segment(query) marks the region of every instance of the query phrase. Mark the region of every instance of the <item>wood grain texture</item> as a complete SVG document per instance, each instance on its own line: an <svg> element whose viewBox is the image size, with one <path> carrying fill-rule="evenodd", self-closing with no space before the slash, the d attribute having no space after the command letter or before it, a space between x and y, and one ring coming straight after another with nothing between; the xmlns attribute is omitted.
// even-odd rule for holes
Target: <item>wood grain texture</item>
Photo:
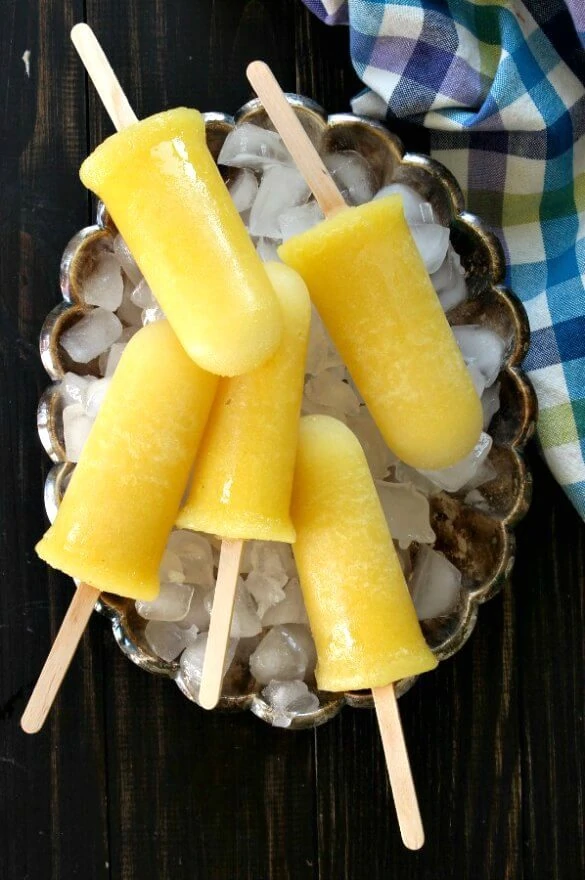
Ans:
<svg viewBox="0 0 585 880"><path fill-rule="evenodd" d="M47 381L38 356L38 333L48 311L59 301L58 276L60 255L69 237L87 221L87 198L77 177L77 168L86 151L85 97L84 82L68 42L68 29L83 12L82 2L45 1L28 3L2 2L0 10L0 445L0 569L2 576L0 611L0 876L9 880L46 880L50 878L95 878L107 876L106 805L101 664L100 623L84 639L53 716L42 734L32 739L19 730L19 717L73 593L70 580L53 573L35 557L33 547L47 526L41 499L48 462L35 432L37 400ZM30 78L20 57L27 48L30 52Z"/></svg>
<svg viewBox="0 0 585 880"><path fill-rule="evenodd" d="M404 852L396 825L373 711L348 710L324 728L299 734L272 730L250 715L207 714L188 703L171 683L145 674L121 656L104 621L94 619L71 668L46 731L33 740L19 731L18 718L71 596L71 584L37 561L32 548L43 531L42 484L48 464L34 430L37 399L46 382L37 353L37 335L46 312L58 301L58 259L70 235L88 221L88 200L76 175L87 148L113 131L92 89L85 90L79 62L68 40L69 27L86 12L139 116L180 104L232 111L252 96L244 75L246 63L259 56L273 65L284 88L312 95L332 112L344 111L360 86L347 59L348 30L324 27L296 0L86 0L0 0L0 573L0 877L4 880L298 880L387 880L576 880L585 874L584 831L584 527L534 452L535 496L532 512L518 530L518 557L511 587L481 610L477 630L460 654L423 679L399 702L428 841L420 854ZM427 138L402 126L412 149L423 149ZM31 49L31 77L26 77L21 55Z"/></svg>

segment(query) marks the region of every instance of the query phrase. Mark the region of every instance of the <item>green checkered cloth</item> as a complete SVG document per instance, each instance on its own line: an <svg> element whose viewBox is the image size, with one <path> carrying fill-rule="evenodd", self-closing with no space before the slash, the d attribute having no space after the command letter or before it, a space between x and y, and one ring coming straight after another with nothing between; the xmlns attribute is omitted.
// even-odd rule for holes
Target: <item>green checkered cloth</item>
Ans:
<svg viewBox="0 0 585 880"><path fill-rule="evenodd" d="M585 83L585 0L330 0L304 0L307 6L329 24L349 24L351 60L367 88L352 104L355 113L393 120L400 117L429 129L432 155L450 169L464 189L469 210L479 215L501 235L509 266L507 282L525 303L532 331L531 347L524 364L537 392L540 408L538 435L547 462L580 513L585 518Z"/></svg>

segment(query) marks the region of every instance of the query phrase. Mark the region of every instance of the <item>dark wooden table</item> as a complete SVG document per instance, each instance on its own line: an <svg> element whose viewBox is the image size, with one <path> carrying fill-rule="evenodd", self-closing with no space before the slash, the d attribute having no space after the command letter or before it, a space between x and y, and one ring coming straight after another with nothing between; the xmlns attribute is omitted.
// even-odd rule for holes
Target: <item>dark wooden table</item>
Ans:
<svg viewBox="0 0 585 880"><path fill-rule="evenodd" d="M2 479L0 494L0 873L1 880L119 880L229 880L285 878L431 880L578 880L584 873L584 527L532 449L536 488L532 511L518 530L518 558L510 586L481 611L476 633L458 656L421 681L402 701L402 713L427 831L427 844L420 854L408 854L400 844L373 713L350 709L316 732L274 731L250 715L206 714L187 702L172 684L141 672L121 656L103 619L93 619L45 730L28 738L19 729L18 720L71 594L70 582L45 568L32 551L45 526L41 488L49 464L35 433L35 410L46 379L36 349L42 318L58 302L58 261L67 239L90 219L90 202L76 175L81 160L111 129L67 38L71 24L85 19L95 27L140 117L179 104L233 111L251 96L243 74L246 62L259 55L272 64L284 88L312 96L332 111L343 111L359 86L347 60L347 31L325 29L294 0L0 0L0 455ZM20 56L30 48L30 79Z"/></svg>

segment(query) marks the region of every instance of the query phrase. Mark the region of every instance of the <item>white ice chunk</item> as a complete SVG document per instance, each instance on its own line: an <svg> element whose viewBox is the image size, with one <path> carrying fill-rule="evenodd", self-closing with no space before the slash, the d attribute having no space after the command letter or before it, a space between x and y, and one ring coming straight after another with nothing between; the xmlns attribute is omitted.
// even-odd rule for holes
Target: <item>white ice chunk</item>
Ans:
<svg viewBox="0 0 585 880"><path fill-rule="evenodd" d="M127 343L123 342L118 342L113 344L108 354L105 369L105 376L109 378L113 375L122 355Z"/></svg>
<svg viewBox="0 0 585 880"><path fill-rule="evenodd" d="M267 262L280 261L277 250L278 244L277 242L269 238L264 238L260 237L256 244L256 251L262 262Z"/></svg>
<svg viewBox="0 0 585 880"><path fill-rule="evenodd" d="M96 307L69 328L61 335L60 343L72 360L78 363L87 363L108 349L120 337L123 327L117 316L100 307Z"/></svg>
<svg viewBox="0 0 585 880"><path fill-rule="evenodd" d="M342 365L342 360L329 335L322 320L313 305L307 355L306 372L315 376L327 369Z"/></svg>
<svg viewBox="0 0 585 880"><path fill-rule="evenodd" d="M441 266L430 277L445 313L465 300L467 293L465 277L465 271L462 266L460 257L450 244L446 256Z"/></svg>
<svg viewBox="0 0 585 880"><path fill-rule="evenodd" d="M422 196L415 190L405 184L397 183L392 183L385 186L376 193L374 199L379 199L391 195L400 195L402 200L405 218L409 224L419 224L425 220L426 214L425 209L420 208L422 205L427 204Z"/></svg>
<svg viewBox="0 0 585 880"><path fill-rule="evenodd" d="M295 717L309 714L317 710L319 706L319 698L309 690L305 682L299 680L285 681L271 680L263 690L262 695L273 711L273 718L272 723L274 727L288 728Z"/></svg>
<svg viewBox="0 0 585 880"><path fill-rule="evenodd" d="M180 661L180 671L181 683L194 699L198 699L208 635L207 633L200 633L198 637L188 646L181 656ZM233 661L238 643L236 639L230 639L224 663L224 675L226 674Z"/></svg>
<svg viewBox="0 0 585 880"><path fill-rule="evenodd" d="M300 205L307 201L309 194L309 188L298 170L294 167L277 165L267 169L262 178L257 195L250 212L249 229L251 235L279 239L281 235L279 221L281 214L292 207Z"/></svg>
<svg viewBox="0 0 585 880"><path fill-rule="evenodd" d="M398 461L395 466L395 479L401 483L410 484L427 497L431 497L438 494L442 489L420 472L401 461Z"/></svg>
<svg viewBox="0 0 585 880"><path fill-rule="evenodd" d="M171 622L155 620L149 620L145 628L145 639L155 654L165 661L170 662L177 658L182 651L191 643L195 641L199 630L194 624L187 629L176 622Z"/></svg>
<svg viewBox="0 0 585 880"><path fill-rule="evenodd" d="M315 201L311 201L306 204L302 204L288 209L280 214L278 222L279 224L280 237L285 241L292 237L300 234L313 227L321 221L324 217L323 213Z"/></svg>
<svg viewBox="0 0 585 880"><path fill-rule="evenodd" d="M323 157L324 163L328 169L347 204L354 206L370 201L374 197L375 185L374 174L370 164L358 151L348 150L329 154Z"/></svg>
<svg viewBox="0 0 585 880"><path fill-rule="evenodd" d="M492 438L483 431L474 449L463 459L451 467L440 470L421 470L420 473L425 476L441 488L449 492L455 492L467 486L472 489L471 483L477 475L488 456L492 445Z"/></svg>
<svg viewBox="0 0 585 880"><path fill-rule="evenodd" d="M142 314L142 322L145 327L150 324L165 318L165 315L163 311L158 305L154 307L145 309Z"/></svg>
<svg viewBox="0 0 585 880"><path fill-rule="evenodd" d="M431 274L436 272L444 261L449 243L449 230L441 225L434 223L427 223L418 225L411 225L410 230L426 268L427 272Z"/></svg>
<svg viewBox="0 0 585 880"><path fill-rule="evenodd" d="M191 585L172 582L173 583L161 583L159 593L156 599L150 601L136 600L136 609L139 615L147 620L168 621L179 621L186 617L189 609L194 589Z"/></svg>
<svg viewBox="0 0 585 880"><path fill-rule="evenodd" d="M490 506L487 500L478 489L473 489L467 493L464 499L465 504L475 507L485 512L490 512Z"/></svg>
<svg viewBox="0 0 585 880"><path fill-rule="evenodd" d="M219 165L257 170L261 170L277 164L292 165L292 160L278 133L254 125L250 123L244 123L235 127L227 136L223 144L217 160Z"/></svg>
<svg viewBox="0 0 585 880"><path fill-rule="evenodd" d="M310 633L306 626L295 624L274 626L262 640L250 658L250 670L255 679L261 684L267 684L271 679L286 680L303 679L310 676L314 670L316 659L315 647Z"/></svg>
<svg viewBox="0 0 585 880"><path fill-rule="evenodd" d="M91 377L81 376L71 372L65 373L61 383L61 393L64 406L76 403L84 407L86 398L87 390Z"/></svg>
<svg viewBox="0 0 585 880"><path fill-rule="evenodd" d="M258 189L258 183L255 174L250 169L242 169L237 175L229 184L228 189L233 202L238 212L242 213L250 209L256 197Z"/></svg>
<svg viewBox="0 0 585 880"><path fill-rule="evenodd" d="M305 395L308 401L329 407L334 413L342 416L357 415L360 410L360 402L352 387L346 382L339 378L338 374L334 372L335 368L325 370L317 375L310 378L305 387Z"/></svg>
<svg viewBox="0 0 585 880"><path fill-rule="evenodd" d="M398 543L401 548L406 549L414 541L425 544L431 544L435 542L436 536L430 525L430 509L428 499L411 485L396 483L391 483L375 480L378 493L391 535Z"/></svg>
<svg viewBox="0 0 585 880"><path fill-rule="evenodd" d="M67 460L73 462L78 462L81 452L93 425L93 419L86 415L84 408L81 404L75 403L65 407L63 411L63 425L65 448Z"/></svg>
<svg viewBox="0 0 585 880"><path fill-rule="evenodd" d="M282 600L268 608L262 617L262 623L263 627L283 624L295 623L308 625L308 619L298 577L292 577L284 589L284 597Z"/></svg>
<svg viewBox="0 0 585 880"><path fill-rule="evenodd" d="M147 282L142 278L132 292L130 297L132 302L140 309L149 309L156 308L158 304Z"/></svg>
<svg viewBox="0 0 585 880"><path fill-rule="evenodd" d="M347 424L357 437L361 444L367 459L372 475L375 479L382 479L387 476L391 466L397 462L396 456L388 447L368 410L365 406L360 406L359 412L348 417Z"/></svg>
<svg viewBox="0 0 585 880"><path fill-rule="evenodd" d="M135 287L141 279L142 274L122 237L119 233L115 238L113 246L114 252L125 275L126 275Z"/></svg>
<svg viewBox="0 0 585 880"><path fill-rule="evenodd" d="M461 587L461 573L443 554L423 545L418 552L413 572L410 581L409 586L419 621L433 619L447 614L454 608L457 603Z"/></svg>
<svg viewBox="0 0 585 880"><path fill-rule="evenodd" d="M275 605L282 602L285 598L284 587L288 580L288 575L284 572L269 573L258 570L252 570L248 576L246 582L246 586L248 591L255 601L257 606L257 612L260 618L264 619L265 613Z"/></svg>
<svg viewBox="0 0 585 880"><path fill-rule="evenodd" d="M82 299L88 305L100 306L105 309L113 312L122 304L124 284L120 265L116 255L105 250L98 258L92 272L83 281L81 292Z"/></svg>
<svg viewBox="0 0 585 880"><path fill-rule="evenodd" d="M210 614L208 609L212 606L208 600L208 595L210 591L198 588L195 588L189 609L187 615L179 622L179 626L184 627L188 629L194 626L200 631L208 631L210 622Z"/></svg>
<svg viewBox="0 0 585 880"><path fill-rule="evenodd" d="M282 542L272 542L251 541L246 545L249 553L250 568L264 574L293 576L296 572L290 545Z"/></svg>
<svg viewBox="0 0 585 880"><path fill-rule="evenodd" d="M95 419L104 399L111 382L111 378L102 378L100 379L95 379L89 383L86 394L85 407L86 413L91 419Z"/></svg>
<svg viewBox="0 0 585 880"><path fill-rule="evenodd" d="M185 583L185 578L182 561L178 554L168 547L165 550L159 569L159 578L161 582L163 581L173 583Z"/></svg>
<svg viewBox="0 0 585 880"><path fill-rule="evenodd" d="M190 583L206 588L214 587L215 582L213 567L213 557L211 545L208 538L204 535L186 530L176 530L171 533L167 548L178 555L180 559L185 580Z"/></svg>
<svg viewBox="0 0 585 880"><path fill-rule="evenodd" d="M484 416L484 420L483 424L484 430L487 430L493 418L500 408L500 394L501 384L497 382L484 391L481 399Z"/></svg>
<svg viewBox="0 0 585 880"><path fill-rule="evenodd" d="M452 328L462 354L468 366L476 366L483 376L485 381L485 387L491 386L496 379L502 367L505 355L506 343L500 336L490 329L477 325L460 325Z"/></svg>

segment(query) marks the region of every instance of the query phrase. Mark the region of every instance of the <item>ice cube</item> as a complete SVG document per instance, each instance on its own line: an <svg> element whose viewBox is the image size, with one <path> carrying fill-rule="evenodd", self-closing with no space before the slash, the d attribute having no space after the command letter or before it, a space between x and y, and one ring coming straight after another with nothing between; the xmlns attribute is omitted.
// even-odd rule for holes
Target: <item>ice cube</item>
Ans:
<svg viewBox="0 0 585 880"><path fill-rule="evenodd" d="M114 253L123 271L135 287L141 279L142 274L122 237L119 233L115 238L113 243Z"/></svg>
<svg viewBox="0 0 585 880"><path fill-rule="evenodd" d="M475 473L466 483L464 487L467 490L471 490L480 487L493 480L497 475L496 469L489 459L486 459L481 462Z"/></svg>
<svg viewBox="0 0 585 880"><path fill-rule="evenodd" d="M198 700L204 659L206 650L208 633L200 633L196 639L185 649L180 659L180 678L182 687L190 694L193 699ZM224 675L226 674L233 661L238 643L236 639L230 639L224 663Z"/></svg>
<svg viewBox="0 0 585 880"><path fill-rule="evenodd" d="M289 581L284 590L284 598L276 604L274 604L266 610L262 617L262 623L263 627L283 624L295 623L308 625L308 619L298 577L293 577Z"/></svg>
<svg viewBox="0 0 585 880"><path fill-rule="evenodd" d="M286 681L271 680L263 690L262 695L273 711L272 726L286 728L290 726L295 717L315 712L319 706L319 700L315 693L310 692L306 683L300 680Z"/></svg>
<svg viewBox="0 0 585 880"><path fill-rule="evenodd" d="M228 187L229 192L236 209L239 213L243 213L251 208L258 191L258 183L255 174L250 169L242 169L230 183Z"/></svg>
<svg viewBox="0 0 585 880"><path fill-rule="evenodd" d="M82 300L88 305L99 306L111 312L115 311L122 303L124 284L119 261L113 253L104 251L98 258L92 271L83 281L81 291Z"/></svg>
<svg viewBox="0 0 585 880"><path fill-rule="evenodd" d="M377 192L374 198L379 199L391 195L401 195L405 218L409 224L419 224L424 221L427 215L425 210L421 206L426 204L425 199L415 190L405 184L397 183L392 183L385 186Z"/></svg>
<svg viewBox="0 0 585 880"><path fill-rule="evenodd" d="M168 662L175 660L184 649L197 638L198 630L194 624L188 628L182 627L179 623L155 620L149 620L145 628L145 639L155 654L162 659Z"/></svg>
<svg viewBox="0 0 585 880"><path fill-rule="evenodd" d="M96 307L63 333L60 338L60 343L71 359L78 363L87 363L109 348L120 336L122 332L122 324L116 315L100 307Z"/></svg>
<svg viewBox="0 0 585 880"><path fill-rule="evenodd" d="M506 347L505 341L497 334L488 328L477 325L460 325L452 328L463 357L468 365L476 365L484 377L485 381L485 387L490 387L496 379L503 365Z"/></svg>
<svg viewBox="0 0 585 880"><path fill-rule="evenodd" d="M486 431L493 418L500 408L500 394L501 384L497 382L484 391L481 402L482 402L484 417L483 427Z"/></svg>
<svg viewBox="0 0 585 880"><path fill-rule="evenodd" d="M85 409L86 413L92 420L95 419L104 399L111 382L111 378L102 378L100 379L94 379L88 383L85 402Z"/></svg>
<svg viewBox="0 0 585 880"><path fill-rule="evenodd" d="M151 290L146 281L142 278L130 295L131 300L139 309L152 309L156 308L158 304Z"/></svg>
<svg viewBox="0 0 585 880"><path fill-rule="evenodd" d="M76 403L85 407L85 402L87 390L89 382L89 377L81 376L71 372L65 373L61 383L61 393L64 406Z"/></svg>
<svg viewBox="0 0 585 880"><path fill-rule="evenodd" d="M323 157L323 161L333 178L347 204L354 206L366 203L373 198L375 190L375 182L373 170L369 162L357 151L347 150L329 154Z"/></svg>
<svg viewBox="0 0 585 880"><path fill-rule="evenodd" d="M401 461L398 461L394 468L395 479L401 483L410 484L428 497L436 496L442 489L420 472Z"/></svg>
<svg viewBox="0 0 585 880"><path fill-rule="evenodd" d="M486 512L490 511L490 504L478 489L473 489L467 493L464 499L465 504L472 506Z"/></svg>
<svg viewBox="0 0 585 880"><path fill-rule="evenodd" d="M165 315L163 311L159 306L156 306L151 308L145 309L142 313L142 322L144 326L155 322L165 318Z"/></svg>
<svg viewBox="0 0 585 880"><path fill-rule="evenodd" d="M444 261L449 243L449 230L441 225L434 223L425 223L418 225L411 225L410 229L426 269L429 274L435 273Z"/></svg>
<svg viewBox="0 0 585 880"><path fill-rule="evenodd" d="M365 453L372 476L376 479L381 479L388 475L390 467L397 462L396 456L388 447L369 412L365 406L361 406L357 414L347 417L347 424L357 437Z"/></svg>
<svg viewBox="0 0 585 880"><path fill-rule="evenodd" d="M136 600L136 609L138 614L145 619L161 621L179 621L187 616L194 590L191 585L172 582L174 583L161 583L159 595L152 601Z"/></svg>
<svg viewBox="0 0 585 880"><path fill-rule="evenodd" d="M467 293L465 277L465 272L461 264L461 259L450 244L446 256L441 266L430 277L445 313L466 299Z"/></svg>
<svg viewBox="0 0 585 880"><path fill-rule="evenodd" d="M305 387L305 395L308 401L329 407L334 414L343 416L356 415L360 412L360 402L352 387L347 382L340 379L338 374L334 372L336 368L332 368L323 371L316 376L310 378Z"/></svg>
<svg viewBox="0 0 585 880"><path fill-rule="evenodd" d="M211 545L208 538L204 535L186 530L175 530L171 535L167 547L179 556L186 581L207 588L213 587L215 583L213 568L214 563Z"/></svg>
<svg viewBox="0 0 585 880"><path fill-rule="evenodd" d="M482 396L485 389L485 376L476 363L468 363L466 365L476 392L479 397Z"/></svg>
<svg viewBox="0 0 585 880"><path fill-rule="evenodd" d="M177 624L182 627L189 628L195 625L199 631L208 631L210 622L210 614L208 609L211 605L207 598L210 591L195 587L189 610L186 616Z"/></svg>
<svg viewBox="0 0 585 880"><path fill-rule="evenodd" d="M256 251L262 262L280 261L277 250L278 245L277 242L269 238L264 238L260 237L256 244Z"/></svg>
<svg viewBox="0 0 585 880"><path fill-rule="evenodd" d="M122 355L127 343L123 342L118 342L113 344L108 354L105 370L105 376L109 378L113 375Z"/></svg>
<svg viewBox="0 0 585 880"><path fill-rule="evenodd" d="M73 462L78 462L81 452L93 425L93 419L86 415L84 408L81 404L75 403L65 407L63 411L63 425L65 449L67 460Z"/></svg>
<svg viewBox="0 0 585 880"><path fill-rule="evenodd" d="M185 577L181 559L177 553L167 547L165 550L159 569L159 580L174 583L185 583Z"/></svg>
<svg viewBox="0 0 585 880"><path fill-rule="evenodd" d="M238 577L230 634L232 639L248 638L259 634L263 629L254 603L241 577ZM214 597L214 591L210 591L203 600L207 611L211 614Z"/></svg>
<svg viewBox="0 0 585 880"><path fill-rule="evenodd" d="M488 456L492 445L492 438L483 431L477 444L466 457L451 467L440 470L420 470L421 475L425 476L442 489L452 493L458 491L472 482Z"/></svg>
<svg viewBox="0 0 585 880"><path fill-rule="evenodd" d="M428 499L411 485L399 483L390 483L376 480L376 487L392 537L398 542L400 547L404 549L408 548L413 541L426 544L434 543L436 536L430 525L430 509Z"/></svg>
<svg viewBox="0 0 585 880"><path fill-rule="evenodd" d="M219 165L256 170L261 170L277 164L292 165L292 160L278 133L254 125L250 123L242 123L234 128L227 136L223 144L217 160Z"/></svg>
<svg viewBox="0 0 585 880"><path fill-rule="evenodd" d="M312 675L316 661L316 654L314 644L310 633L306 626L298 624L274 626L262 640L250 658L250 669L253 676L259 684L267 684L271 679L286 680L303 679Z"/></svg>
<svg viewBox="0 0 585 880"><path fill-rule="evenodd" d="M275 542L250 541L247 546L249 551L250 568L264 574L293 576L296 572L290 544Z"/></svg>
<svg viewBox="0 0 585 880"><path fill-rule="evenodd" d="M342 360L335 347L319 315L314 306L312 306L312 313L306 365L306 372L312 375L318 375L324 370L342 365Z"/></svg>
<svg viewBox="0 0 585 880"><path fill-rule="evenodd" d="M263 619L267 611L278 603L282 603L285 597L284 588L288 580L288 576L284 573L271 574L256 570L251 571L246 580L246 586L248 591L255 601L257 606L257 610L259 617Z"/></svg>
<svg viewBox="0 0 585 880"><path fill-rule="evenodd" d="M417 555L413 572L409 584L410 590L417 614L419 620L433 619L447 614L454 608L457 603L461 588L461 573L443 554L423 545Z"/></svg>
<svg viewBox="0 0 585 880"><path fill-rule="evenodd" d="M279 219L279 226L280 236L284 242L294 236L303 233L314 226L321 221L324 217L323 213L315 201L311 201L306 204L299 205L291 208L280 214Z"/></svg>
<svg viewBox="0 0 585 880"><path fill-rule="evenodd" d="M300 205L307 201L309 194L309 188L300 173L294 166L278 165L267 169L262 178L257 195L250 212L249 225L250 234L279 240L281 235L279 223L279 218L283 212L295 206Z"/></svg>

